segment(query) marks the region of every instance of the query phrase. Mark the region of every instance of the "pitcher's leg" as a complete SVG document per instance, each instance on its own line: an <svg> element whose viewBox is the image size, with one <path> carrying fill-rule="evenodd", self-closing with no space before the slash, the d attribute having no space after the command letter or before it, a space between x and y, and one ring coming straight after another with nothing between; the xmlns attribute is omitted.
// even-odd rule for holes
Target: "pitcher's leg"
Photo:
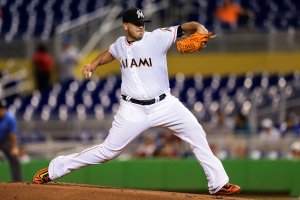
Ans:
<svg viewBox="0 0 300 200"><path fill-rule="evenodd" d="M222 164L218 158L214 156L208 144L205 133L201 126L193 115L188 109L184 107L182 103L172 96L166 99L167 101L160 104L161 108L155 108L157 111L153 118L150 121L153 122L152 126L164 126L169 128L175 131L177 136L183 140L189 143L197 159L203 168L205 173L208 180L208 185L210 193L214 193L221 189L229 180L229 179L224 169ZM164 113L160 113L160 110L164 110Z"/></svg>
<svg viewBox="0 0 300 200"><path fill-rule="evenodd" d="M187 123L189 126L183 129L179 128L183 131L182 132L175 127L171 127L175 132L177 129L177 136L183 140L189 143L196 158L200 164L202 166L208 181L209 192L213 194L221 189L229 180L229 179L223 166L219 159L213 154L210 148L206 139L205 133L202 128L199 124L195 124L192 122Z"/></svg>
<svg viewBox="0 0 300 200"><path fill-rule="evenodd" d="M50 163L48 168L49 174L49 178L52 180L56 179L72 171L83 167L88 165L97 164L103 163L114 158L119 155L124 148L134 139L142 132L150 127L146 114L137 107L136 109L134 106L128 105L124 107L124 103L123 103L115 117L111 128L109 134L103 143L87 149L81 152L65 156L59 156L53 159Z"/></svg>
<svg viewBox="0 0 300 200"><path fill-rule="evenodd" d="M50 163L48 168L49 174L49 178L52 180L56 179L65 175L69 173L74 170L90 165L103 163L117 156L120 152L121 151L117 151L109 150L109 148L103 144L100 144L87 149L81 152L63 156L59 156L53 159Z"/></svg>

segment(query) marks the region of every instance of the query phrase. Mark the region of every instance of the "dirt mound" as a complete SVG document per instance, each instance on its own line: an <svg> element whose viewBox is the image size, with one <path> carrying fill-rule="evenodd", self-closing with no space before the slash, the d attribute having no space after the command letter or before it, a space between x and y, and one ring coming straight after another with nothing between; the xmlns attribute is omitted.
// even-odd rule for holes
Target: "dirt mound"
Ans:
<svg viewBox="0 0 300 200"><path fill-rule="evenodd" d="M150 191L144 190L122 189L90 185L69 184L65 183L51 183L43 185L40 185L28 183L0 183L0 199L3 200L62 200L70 199L83 200L87 199L91 200L95 199L100 200L168 200L188 200L193 199L197 200L204 199L224 199L237 200L241 198L233 197L226 197L196 194L181 193L173 192Z"/></svg>

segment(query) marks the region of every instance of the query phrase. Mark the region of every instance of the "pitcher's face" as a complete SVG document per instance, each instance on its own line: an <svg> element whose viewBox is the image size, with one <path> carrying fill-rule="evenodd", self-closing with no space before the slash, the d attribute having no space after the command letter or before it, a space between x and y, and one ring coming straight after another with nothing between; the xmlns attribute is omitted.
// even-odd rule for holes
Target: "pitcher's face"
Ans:
<svg viewBox="0 0 300 200"><path fill-rule="evenodd" d="M145 32L145 27L144 23L133 24L131 23L123 23L123 27L126 33L126 39L129 41L138 41L142 39Z"/></svg>

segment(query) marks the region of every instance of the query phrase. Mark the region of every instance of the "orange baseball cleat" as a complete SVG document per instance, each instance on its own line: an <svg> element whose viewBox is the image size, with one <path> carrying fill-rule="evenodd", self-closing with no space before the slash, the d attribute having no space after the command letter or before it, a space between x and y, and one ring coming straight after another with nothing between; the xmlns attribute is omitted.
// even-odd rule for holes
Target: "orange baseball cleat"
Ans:
<svg viewBox="0 0 300 200"><path fill-rule="evenodd" d="M48 169L49 168L45 168L40 170L34 175L32 182L32 183L39 184L44 184L49 182L52 180L49 178Z"/></svg>
<svg viewBox="0 0 300 200"><path fill-rule="evenodd" d="M227 183L216 193L214 194L217 195L229 195L238 194L241 190L241 188L239 186L228 183Z"/></svg>

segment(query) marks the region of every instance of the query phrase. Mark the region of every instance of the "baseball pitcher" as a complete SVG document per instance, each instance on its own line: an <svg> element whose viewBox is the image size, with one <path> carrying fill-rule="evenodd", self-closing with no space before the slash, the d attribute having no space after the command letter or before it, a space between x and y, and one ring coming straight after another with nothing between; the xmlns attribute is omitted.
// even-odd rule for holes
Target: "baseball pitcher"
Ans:
<svg viewBox="0 0 300 200"><path fill-rule="evenodd" d="M170 94L169 82L166 55L173 43L176 43L178 51L183 54L188 53L192 53L200 50L206 45L208 40L214 37L204 26L196 22L189 22L178 26L174 26L166 28L159 28L151 32L145 32L145 23L150 22L150 20L145 19L143 12L137 8L131 8L123 13L123 27L125 32L125 36L120 37L106 50L97 57L90 64L86 64L83 69L83 75L88 79L97 68L116 59L120 64L122 76L120 107L114 118L109 134L102 144L87 149L82 152L64 156L58 156L51 161L48 167L37 172L33 178L33 182L41 184L54 180L67 174L75 170L89 165L103 163L117 157L127 145L144 131L152 127L165 127L173 130L178 137L190 144L192 150L207 176L209 192L212 194L222 195L226 195L239 193L241 187L229 183L229 179L219 159L215 157L209 147L204 130L197 120L185 106L175 97ZM176 39L182 37L177 43Z"/></svg>

